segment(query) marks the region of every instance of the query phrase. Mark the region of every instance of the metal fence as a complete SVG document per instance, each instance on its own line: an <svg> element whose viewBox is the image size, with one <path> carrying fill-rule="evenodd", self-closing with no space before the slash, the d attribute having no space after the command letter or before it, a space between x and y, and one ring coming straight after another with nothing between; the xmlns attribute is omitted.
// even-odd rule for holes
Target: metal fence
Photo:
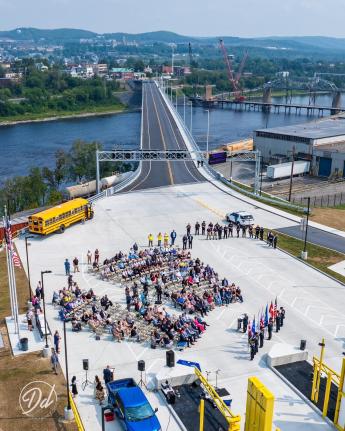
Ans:
<svg viewBox="0 0 345 431"><path fill-rule="evenodd" d="M333 207L345 204L345 192L339 192L341 193L330 194L326 195L314 196L311 197L310 205L313 207ZM306 200L306 197L302 197L298 198L293 198L291 202L297 205L301 205L305 204Z"/></svg>

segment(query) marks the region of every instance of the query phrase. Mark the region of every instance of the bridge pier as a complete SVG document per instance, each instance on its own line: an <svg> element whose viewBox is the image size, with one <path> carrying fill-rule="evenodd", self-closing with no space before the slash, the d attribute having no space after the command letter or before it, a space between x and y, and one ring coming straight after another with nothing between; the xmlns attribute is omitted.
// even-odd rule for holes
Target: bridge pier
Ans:
<svg viewBox="0 0 345 431"><path fill-rule="evenodd" d="M331 115L335 115L339 113L340 112L341 102L341 93L340 91L336 91L334 94L332 104Z"/></svg>
<svg viewBox="0 0 345 431"><path fill-rule="evenodd" d="M266 113L269 113L271 109L271 106L269 106L272 102L271 92L271 88L269 87L265 88L264 87L263 98L263 102L262 111Z"/></svg>

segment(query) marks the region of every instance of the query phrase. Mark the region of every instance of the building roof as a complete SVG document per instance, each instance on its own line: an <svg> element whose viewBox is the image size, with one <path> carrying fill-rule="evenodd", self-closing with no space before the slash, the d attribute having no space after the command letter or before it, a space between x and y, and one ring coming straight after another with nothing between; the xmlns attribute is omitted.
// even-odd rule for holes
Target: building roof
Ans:
<svg viewBox="0 0 345 431"><path fill-rule="evenodd" d="M125 68L112 68L111 71L113 73L132 73L133 71L133 69Z"/></svg>
<svg viewBox="0 0 345 431"><path fill-rule="evenodd" d="M280 127L269 128L265 129L259 129L255 132L264 132L270 134L278 134L283 135L300 137L312 139L319 139L323 138L340 136L345 135L345 117L340 116L338 117L332 118L299 124Z"/></svg>

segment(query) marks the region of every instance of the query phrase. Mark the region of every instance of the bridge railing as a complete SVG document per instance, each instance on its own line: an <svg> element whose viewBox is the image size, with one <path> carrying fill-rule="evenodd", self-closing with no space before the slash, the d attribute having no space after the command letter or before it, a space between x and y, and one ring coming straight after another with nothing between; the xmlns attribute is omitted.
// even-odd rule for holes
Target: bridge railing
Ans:
<svg viewBox="0 0 345 431"><path fill-rule="evenodd" d="M256 200L259 200L265 203L281 206L281 207L294 210L300 212L306 212L306 208L300 206L289 202L271 195L267 196L260 196L233 183L228 180L221 174L209 165L206 162L203 167L211 177L221 182L230 188ZM156 83L165 101L169 107L173 115L178 126L183 130L187 147L189 150L200 151L200 149L194 138L184 122L181 116L171 101L168 96L160 87L158 81Z"/></svg>

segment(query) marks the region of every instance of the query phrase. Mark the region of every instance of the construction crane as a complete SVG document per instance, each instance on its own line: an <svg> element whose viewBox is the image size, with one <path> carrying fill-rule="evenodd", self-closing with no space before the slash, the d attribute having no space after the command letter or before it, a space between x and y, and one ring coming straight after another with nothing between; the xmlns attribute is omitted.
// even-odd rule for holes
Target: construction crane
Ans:
<svg viewBox="0 0 345 431"><path fill-rule="evenodd" d="M241 95L241 89L239 85L239 82L243 73L244 68L246 61L248 57L248 53L246 51L240 64L238 72L234 75L231 62L227 53L223 40L219 38L219 43L221 51L222 51L227 70L228 79L232 87L235 98L235 101L242 101L245 99L243 95Z"/></svg>

